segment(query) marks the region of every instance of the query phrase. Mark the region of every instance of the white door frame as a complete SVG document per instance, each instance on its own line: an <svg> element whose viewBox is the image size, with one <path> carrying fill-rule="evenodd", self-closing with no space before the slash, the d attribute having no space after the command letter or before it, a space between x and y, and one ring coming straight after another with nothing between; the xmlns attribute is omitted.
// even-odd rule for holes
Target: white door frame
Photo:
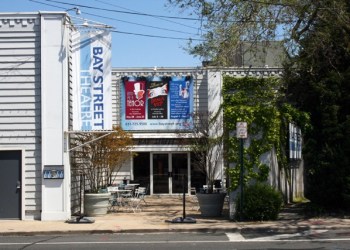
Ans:
<svg viewBox="0 0 350 250"><path fill-rule="evenodd" d="M175 154L187 154L187 164L188 182L188 193L190 192L191 182L191 172L190 163L191 161L190 156L190 152L182 152L174 151L170 152L154 151L155 152L150 152L150 195L152 195L154 194L153 183L153 155L158 154L164 154L168 155L168 172L170 172L172 173L173 166L172 165L172 155ZM172 179L169 175L168 179L169 178L168 184L169 186L169 193L167 194L173 194L172 189Z"/></svg>

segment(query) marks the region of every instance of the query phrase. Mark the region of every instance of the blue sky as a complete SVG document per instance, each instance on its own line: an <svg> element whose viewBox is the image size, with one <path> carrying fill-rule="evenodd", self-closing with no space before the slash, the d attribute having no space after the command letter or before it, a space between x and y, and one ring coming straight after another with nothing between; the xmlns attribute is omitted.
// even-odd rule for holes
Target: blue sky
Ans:
<svg viewBox="0 0 350 250"><path fill-rule="evenodd" d="M178 9L172 6L165 6L167 0L1 0L0 12L21 12L44 11L63 11L77 6L81 11L81 15L76 15L74 11L68 11L76 22L82 22L86 19L89 23L92 21L100 22L108 25L114 27L117 32L125 32L121 33L112 32L112 67L179 67L198 66L202 64L199 58L195 58L187 53L183 48L186 47L188 40L176 39L179 38L187 39L191 38L200 39L200 22L196 20L180 19L183 18L196 18L184 13L180 13ZM169 37L167 38L156 38L147 36L156 36ZM161 16L169 16L178 18L166 18ZM96 8L108 9L106 10L100 10ZM127 34L123 33L132 33L135 35ZM130 12L138 14L124 13ZM139 13L146 14L141 16ZM135 34L144 34L145 36Z"/></svg>

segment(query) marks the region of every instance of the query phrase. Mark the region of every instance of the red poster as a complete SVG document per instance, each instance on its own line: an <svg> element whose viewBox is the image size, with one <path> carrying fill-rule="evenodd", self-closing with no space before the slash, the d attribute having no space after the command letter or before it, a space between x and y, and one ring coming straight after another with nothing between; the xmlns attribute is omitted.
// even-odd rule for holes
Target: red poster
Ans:
<svg viewBox="0 0 350 250"><path fill-rule="evenodd" d="M125 102L126 100L125 106L126 108L125 119L130 120L136 120L145 119L145 111L146 101L145 88L146 84L145 81L126 81L125 84Z"/></svg>
<svg viewBox="0 0 350 250"><path fill-rule="evenodd" d="M148 119L168 119L167 115L168 91L168 83L166 82L149 82L148 89L147 87L148 107Z"/></svg>

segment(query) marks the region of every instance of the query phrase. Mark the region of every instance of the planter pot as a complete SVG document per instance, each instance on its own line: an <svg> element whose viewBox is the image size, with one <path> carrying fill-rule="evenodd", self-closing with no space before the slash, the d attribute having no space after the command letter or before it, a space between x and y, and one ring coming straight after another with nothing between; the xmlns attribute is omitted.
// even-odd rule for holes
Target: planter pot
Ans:
<svg viewBox="0 0 350 250"><path fill-rule="evenodd" d="M110 193L89 193L84 195L84 213L89 216L99 216L106 215L108 210L109 203L109 199L111 195Z"/></svg>
<svg viewBox="0 0 350 250"><path fill-rule="evenodd" d="M198 200L201 213L202 216L209 217L216 217L221 216L223 208L224 201L226 194L227 193L213 193L209 194L205 193L197 193L196 195Z"/></svg>

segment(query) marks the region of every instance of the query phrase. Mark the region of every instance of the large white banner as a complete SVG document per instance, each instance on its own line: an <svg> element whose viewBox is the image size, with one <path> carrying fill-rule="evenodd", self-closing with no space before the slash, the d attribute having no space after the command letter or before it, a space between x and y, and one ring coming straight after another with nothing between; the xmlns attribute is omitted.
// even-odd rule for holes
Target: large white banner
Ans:
<svg viewBox="0 0 350 250"><path fill-rule="evenodd" d="M92 30L84 32L77 32L73 37L73 113L73 130L78 131L107 130L112 130L112 109L111 64L111 35L109 31L105 30Z"/></svg>

